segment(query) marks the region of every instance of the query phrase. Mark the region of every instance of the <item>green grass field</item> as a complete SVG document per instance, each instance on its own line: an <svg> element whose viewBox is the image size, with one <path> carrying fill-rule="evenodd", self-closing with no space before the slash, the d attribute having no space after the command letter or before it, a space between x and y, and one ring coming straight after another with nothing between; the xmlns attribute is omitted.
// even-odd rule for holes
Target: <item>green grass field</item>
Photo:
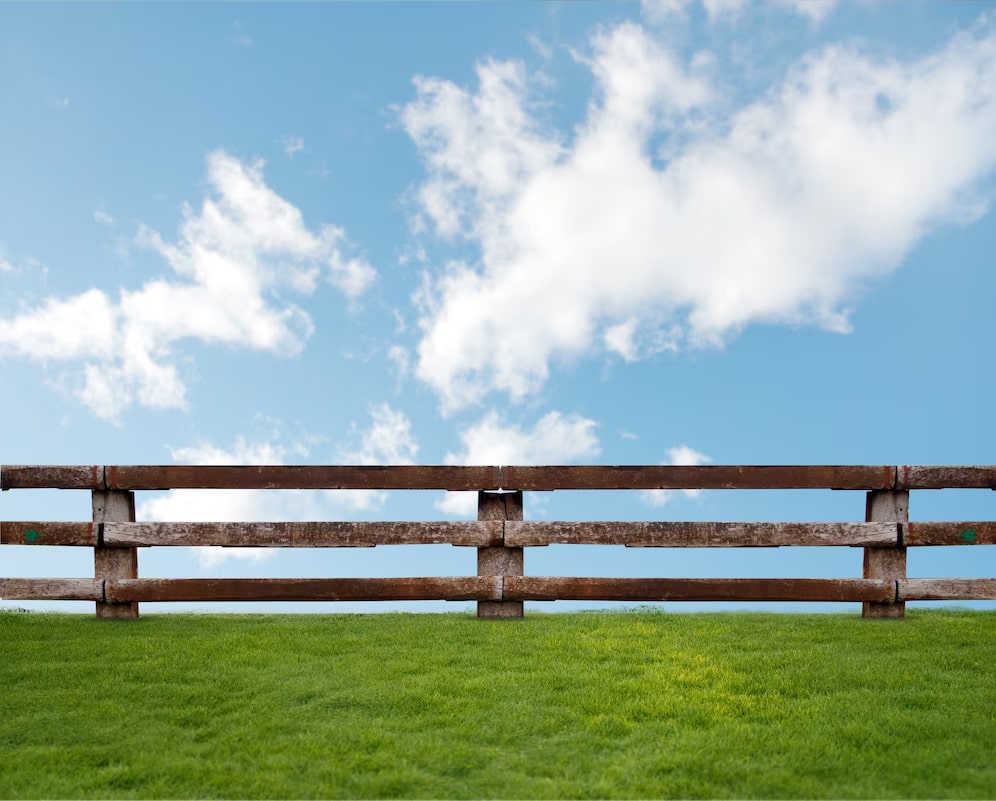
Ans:
<svg viewBox="0 0 996 801"><path fill-rule="evenodd" d="M996 613L912 612L905 621L864 621L855 616L631 613L532 615L521 621L479 621L466 615L160 615L126 623L65 615L0 613L0 798L991 798L996 797Z"/></svg>

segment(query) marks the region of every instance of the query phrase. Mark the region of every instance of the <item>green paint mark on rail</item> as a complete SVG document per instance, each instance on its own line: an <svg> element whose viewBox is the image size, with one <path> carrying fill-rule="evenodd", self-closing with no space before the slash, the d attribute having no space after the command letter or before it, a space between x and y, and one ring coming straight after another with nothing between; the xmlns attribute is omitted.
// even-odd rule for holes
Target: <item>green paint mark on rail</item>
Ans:
<svg viewBox="0 0 996 801"><path fill-rule="evenodd" d="M30 529L24 532L24 537L25 541L29 543L35 543L39 541L44 538L45 534L34 529Z"/></svg>
<svg viewBox="0 0 996 801"><path fill-rule="evenodd" d="M969 529L962 532L958 535L961 540L966 543L971 544L975 542L977 537L977 531Z"/></svg>

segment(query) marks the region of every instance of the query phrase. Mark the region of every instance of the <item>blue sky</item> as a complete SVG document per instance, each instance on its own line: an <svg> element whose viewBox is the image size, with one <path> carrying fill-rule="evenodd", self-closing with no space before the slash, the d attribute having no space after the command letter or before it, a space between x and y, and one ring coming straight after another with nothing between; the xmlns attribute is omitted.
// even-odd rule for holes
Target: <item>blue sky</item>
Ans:
<svg viewBox="0 0 996 801"><path fill-rule="evenodd" d="M649 0L643 3L0 4L0 377L0 463L441 463L992 464L996 441L992 360L996 287L996 5L984 3L780 2ZM861 493L563 493L526 496L527 519L861 520ZM555 546L526 552L527 575L860 576L861 550L641 551ZM473 498L439 493L185 493L140 495L139 519L458 519L472 515ZM428 547L312 552L157 550L141 554L141 576L467 575L475 572L473 550ZM0 570L6 576L92 576L90 552L4 546ZM996 576L994 547L911 551L910 576ZM88 519L86 493L22 492L0 497L3 519ZM914 492L913 519L994 519L993 492ZM404 606L409 609L459 609L442 603ZM311 610L370 608L316 604Z"/></svg>

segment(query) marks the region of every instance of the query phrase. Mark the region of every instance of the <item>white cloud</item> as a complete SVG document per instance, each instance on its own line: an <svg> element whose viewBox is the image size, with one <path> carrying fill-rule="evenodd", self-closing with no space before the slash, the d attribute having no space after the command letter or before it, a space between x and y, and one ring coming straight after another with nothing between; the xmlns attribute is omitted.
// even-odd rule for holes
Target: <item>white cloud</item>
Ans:
<svg viewBox="0 0 996 801"><path fill-rule="evenodd" d="M14 268L11 262L7 260L7 259L1 250L0 252L0 273L13 272Z"/></svg>
<svg viewBox="0 0 996 801"><path fill-rule="evenodd" d="M394 410L386 402L370 407L371 425L360 435L361 443L358 449L343 453L343 462L364 465L401 465L414 464L419 447L411 429L411 422L404 413Z"/></svg>
<svg viewBox="0 0 996 801"><path fill-rule="evenodd" d="M359 434L359 448L340 451L339 462L348 464L371 465L403 465L414 464L419 448L417 441L412 432L410 419L403 413L395 410L385 403L370 406L370 426ZM373 490L352 490L339 493L357 510L366 510L382 507L388 498L386 493Z"/></svg>
<svg viewBox="0 0 996 801"><path fill-rule="evenodd" d="M641 0L641 9L643 16L650 22L656 24L667 23L677 20L685 20L688 7L694 4L694 0ZM838 0L768 0L769 4L781 7L807 18L814 23L822 21L836 6ZM750 0L702 0L702 5L710 22L715 23L735 20L750 5Z"/></svg>
<svg viewBox="0 0 996 801"><path fill-rule="evenodd" d="M743 9L747 4L747 0L703 0L703 5L710 20L713 21L728 18L736 17Z"/></svg>
<svg viewBox="0 0 996 801"><path fill-rule="evenodd" d="M101 225L109 227L114 226L115 222L114 218L106 212L100 209L96 209L94 212L94 218L95 222Z"/></svg>
<svg viewBox="0 0 996 801"><path fill-rule="evenodd" d="M510 465L563 464L591 458L599 454L600 448L595 431L597 424L592 420L576 414L566 415L556 411L546 414L530 429L508 423L496 411L491 411L475 424L463 430L460 435L462 450L458 453L448 453L445 458L446 465ZM476 513L477 492L449 492L435 507L452 516L472 516Z"/></svg>
<svg viewBox="0 0 996 801"><path fill-rule="evenodd" d="M692 449L685 444L668 449L668 460L663 464L674 465L699 465L706 464L712 461L709 457ZM641 497L645 502L654 507L660 507L666 504L671 498L673 491L665 490L646 490L641 493ZM701 490L681 490L685 495L692 498L696 497L700 494Z"/></svg>
<svg viewBox="0 0 996 801"><path fill-rule="evenodd" d="M389 360L395 365L399 378L404 378L408 376L411 370L411 363L409 351L405 348L399 345L392 345L388 350L387 355Z"/></svg>
<svg viewBox="0 0 996 801"><path fill-rule="evenodd" d="M807 18L814 24L821 22L834 10L839 0L781 0L781 4L787 6L797 13Z"/></svg>
<svg viewBox="0 0 996 801"><path fill-rule="evenodd" d="M676 19L685 19L687 11L687 7L692 4L692 0L641 0L641 13L649 22L658 23L670 22Z"/></svg>
<svg viewBox="0 0 996 801"><path fill-rule="evenodd" d="M326 520L372 512L382 507L387 497L383 492L355 490L306 491L201 490L175 490L140 504L138 519L150 521L196 522L227 521L233 522ZM203 465L276 465L299 461L310 453L308 441L282 444L278 426L268 436L254 441L240 436L228 449L205 441L191 446L170 449L172 458L177 463ZM418 449L408 417L384 404L372 407L370 427L360 433L359 450L345 454L341 462L361 464L412 464ZM229 559L264 560L276 552L267 548L227 548L203 547L196 549L201 566L207 568L216 566Z"/></svg>
<svg viewBox="0 0 996 801"><path fill-rule="evenodd" d="M721 346L751 322L809 324L840 332L849 330L849 308L870 280L889 274L928 231L941 224L969 220L979 209L978 183L996 163L996 39L992 17L930 55L906 63L881 59L848 47L831 47L804 57L763 99L731 111L715 100L725 92L710 83L708 59L694 59L687 67L641 28L628 22L594 37L590 65L597 87L585 120L569 144L531 113L533 87L521 64L492 62L480 65L475 93L438 79L417 78L417 95L400 117L424 159L428 175L419 192L421 215L442 238L468 237L480 247L479 264L453 263L427 274L416 300L422 317L415 373L438 393L446 413L498 391L518 400L542 387L553 362L607 349L633 360L663 348Z"/></svg>
<svg viewBox="0 0 996 801"><path fill-rule="evenodd" d="M174 274L149 281L136 290L122 289L116 301L97 288L67 300L51 299L10 319L0 319L0 345L6 354L39 360L75 363L74 394L98 416L113 420L134 403L153 408L184 408L187 394L177 366L176 344L185 339L289 355L299 352L314 329L311 318L301 307L285 299L286 293L312 294L323 275L349 299L355 299L373 281L376 272L364 260L345 256L346 238L343 229L329 224L309 230L297 208L271 190L263 181L262 162L244 163L220 150L208 156L209 193L198 212L185 205L177 242L166 242L158 233L142 227L137 242L160 253Z"/></svg>
<svg viewBox="0 0 996 801"><path fill-rule="evenodd" d="M303 151L304 147L304 142L303 137L287 135L289 136L284 136L282 141L284 152L288 158L293 158L296 153Z"/></svg>
<svg viewBox="0 0 996 801"><path fill-rule="evenodd" d="M346 258L338 245L347 243L344 229L336 226L325 226L322 231L323 238L328 243L329 251L327 261L329 272L328 280L348 298L355 299L365 292L376 278L376 271L363 259L359 257Z"/></svg>

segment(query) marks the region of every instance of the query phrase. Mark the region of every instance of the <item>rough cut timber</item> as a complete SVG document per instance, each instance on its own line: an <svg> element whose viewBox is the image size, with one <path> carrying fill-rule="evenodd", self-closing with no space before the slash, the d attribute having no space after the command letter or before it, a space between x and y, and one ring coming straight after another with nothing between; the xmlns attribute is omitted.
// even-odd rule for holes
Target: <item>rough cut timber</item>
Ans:
<svg viewBox="0 0 996 801"><path fill-rule="evenodd" d="M109 548L99 543L94 549L94 575L98 580L119 579L136 579L138 574L138 563L137 548ZM133 492L113 491L92 491L92 508L93 522L101 527L109 522L130 522L135 520L135 498ZM101 600L96 603L96 617L101 618L137 618L139 613L138 605L134 603L118 603Z"/></svg>
<svg viewBox="0 0 996 801"><path fill-rule="evenodd" d="M863 466L789 465L621 466L352 466L342 465L320 466L97 466L5 465L0 468L0 486L3 490L31 488L79 489L120 489L125 490L187 488L295 489L398 489L493 490L502 488L520 490L597 489L778 489L811 488L867 490L963 488L996 488L996 466Z"/></svg>
<svg viewBox="0 0 996 801"><path fill-rule="evenodd" d="M78 523L26 521L1 521L0 526L0 544L11 545L87 546L92 547L98 545L98 525L92 522Z"/></svg>
<svg viewBox="0 0 996 801"><path fill-rule="evenodd" d="M520 547L516 548L504 546L479 548L477 552L477 572L479 576L522 576L524 571L524 550ZM478 495L478 520L483 521L492 521L499 522L504 526L510 521L521 521L523 517L523 496L521 492L487 493L482 491ZM522 601L480 601L477 606L477 617L482 618L520 618L524 616L524 607Z"/></svg>
<svg viewBox="0 0 996 801"><path fill-rule="evenodd" d="M103 528L103 543L109 547L162 546L291 547L371 547L379 545L418 544L451 544L461 546L481 547L502 545L502 523L498 521L487 522L270 522L236 523L106 523Z"/></svg>
<svg viewBox="0 0 996 801"><path fill-rule="evenodd" d="M547 577L505 577L504 598L528 600L663 601L886 601L895 599L895 583L890 581L854 579L717 579L608 578Z"/></svg>
<svg viewBox="0 0 996 801"><path fill-rule="evenodd" d="M540 546L554 544L588 544L625 545L631 547L754 547L805 546L866 546L893 547L898 544L898 525L885 523L740 523L684 522L509 522L505 526L505 544L513 546Z"/></svg>
<svg viewBox="0 0 996 801"><path fill-rule="evenodd" d="M327 601L500 600L502 596L502 582L500 577L419 577L411 578L258 579L149 579L113 580L106 582L105 590L108 601L122 602L227 601Z"/></svg>
<svg viewBox="0 0 996 801"><path fill-rule="evenodd" d="M0 582L0 599L7 600L64 600L103 601L103 582L93 579L59 579L37 578L2 578Z"/></svg>
<svg viewBox="0 0 996 801"><path fill-rule="evenodd" d="M904 544L908 546L931 546L996 544L996 522L911 522L904 525Z"/></svg>
<svg viewBox="0 0 996 801"><path fill-rule="evenodd" d="M996 465L986 466L898 466L896 489L941 489L948 488L985 489L983 488L996 489Z"/></svg>
<svg viewBox="0 0 996 801"><path fill-rule="evenodd" d="M895 582L906 578L907 560L907 552L904 545L890 549L882 548L865 548L863 556L863 578L868 579L883 579ZM872 491L866 495L866 520L893 523L908 523L909 493L906 489L898 491ZM905 603L894 598L886 603L867 601L862 605L862 616L869 618L902 618L905 614Z"/></svg>
<svg viewBox="0 0 996 801"><path fill-rule="evenodd" d="M40 488L100 490L104 488L103 468L99 466L39 466L3 465L0 469L0 486L1 490Z"/></svg>
<svg viewBox="0 0 996 801"><path fill-rule="evenodd" d="M898 598L904 601L929 600L996 600L996 579L988 578L974 579L908 579L898 582Z"/></svg>
<svg viewBox="0 0 996 801"><path fill-rule="evenodd" d="M507 489L525 490L600 489L892 489L896 479L896 466L709 466L506 466L502 468L502 486Z"/></svg>
<svg viewBox="0 0 996 801"><path fill-rule="evenodd" d="M410 489L473 490L498 487L498 469L494 467L426 466L279 466L109 466L104 470L107 488L133 490L195 488L270 489L351 489L406 490Z"/></svg>

